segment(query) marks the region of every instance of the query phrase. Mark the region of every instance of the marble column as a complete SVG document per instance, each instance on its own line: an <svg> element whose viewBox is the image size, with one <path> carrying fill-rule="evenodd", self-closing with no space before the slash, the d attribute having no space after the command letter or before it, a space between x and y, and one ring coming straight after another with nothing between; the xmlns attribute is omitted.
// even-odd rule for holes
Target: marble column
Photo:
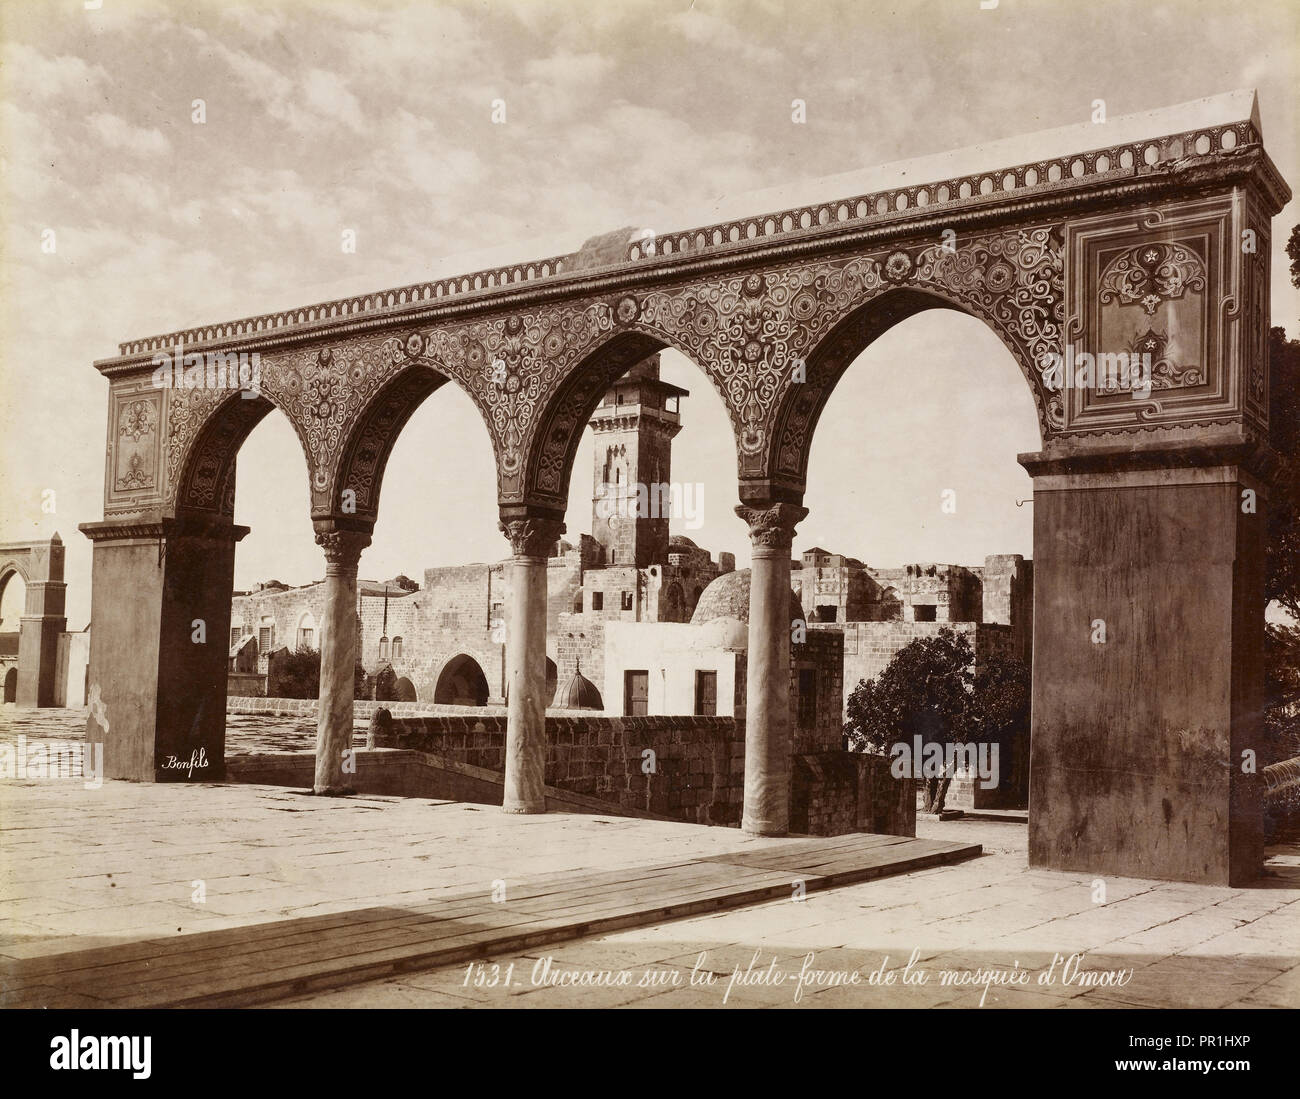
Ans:
<svg viewBox="0 0 1300 1099"><path fill-rule="evenodd" d="M357 624L357 570L361 552L370 542L370 534L364 531L342 530L317 522L316 542L324 549L326 562L324 619L322 625L315 779L312 793L320 795L351 794L350 777L344 770L344 754L352 745L354 717L354 680L358 649Z"/></svg>
<svg viewBox="0 0 1300 1099"><path fill-rule="evenodd" d="M548 703L546 675L547 568L550 551L564 530L562 521L528 518L503 521L500 526L512 544L511 592L507 622L506 653L508 696L503 810L508 813L541 813L545 811L544 779L547 748L544 714Z"/></svg>
<svg viewBox="0 0 1300 1099"><path fill-rule="evenodd" d="M795 526L807 515L807 509L795 504L782 502L761 506L740 505L735 512L749 524L752 548L746 695L745 775L742 829L750 834L778 836L788 834L791 766L790 700L791 622L790 554Z"/></svg>

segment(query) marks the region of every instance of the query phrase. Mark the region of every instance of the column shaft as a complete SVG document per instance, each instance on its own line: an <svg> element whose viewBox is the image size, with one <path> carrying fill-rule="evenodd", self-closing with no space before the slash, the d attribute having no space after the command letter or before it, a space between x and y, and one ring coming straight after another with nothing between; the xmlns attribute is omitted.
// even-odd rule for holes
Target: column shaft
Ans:
<svg viewBox="0 0 1300 1099"><path fill-rule="evenodd" d="M510 601L506 645L508 695L503 810L509 813L541 813L545 811L545 769L547 750L545 711L549 700L546 689L547 553L564 529L562 524L552 520L529 520L503 521L502 528L511 540L515 554L512 564Z"/></svg>
<svg viewBox="0 0 1300 1099"><path fill-rule="evenodd" d="M780 502L763 508L742 506L736 510L750 524L753 547L750 594L746 697L745 776L742 829L752 834L778 836L788 834L790 807L791 737L789 700L791 628L790 552L795 524L807 514L804 508Z"/></svg>
<svg viewBox="0 0 1300 1099"><path fill-rule="evenodd" d="M327 557L324 619L320 647L321 656L314 794L331 795L351 792L351 773L344 770L345 754L351 747L353 738L355 669L358 647L356 614L357 598L357 573L360 551L370 542L369 535L351 531L327 531L316 535Z"/></svg>

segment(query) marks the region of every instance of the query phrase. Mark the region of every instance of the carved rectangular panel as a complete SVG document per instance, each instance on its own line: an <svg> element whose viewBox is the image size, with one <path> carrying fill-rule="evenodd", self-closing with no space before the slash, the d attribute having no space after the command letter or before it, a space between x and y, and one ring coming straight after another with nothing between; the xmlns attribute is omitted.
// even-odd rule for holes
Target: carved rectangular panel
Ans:
<svg viewBox="0 0 1300 1099"><path fill-rule="evenodd" d="M158 506L163 498L162 445L164 391L153 387L149 376L114 383L110 394L105 493L105 515L126 514Z"/></svg>
<svg viewBox="0 0 1300 1099"><path fill-rule="evenodd" d="M1168 428L1229 427L1242 421L1242 361L1235 326L1240 300L1238 250L1232 194L1080 219L1067 225L1065 433L1083 436ZM1092 375L1080 372L1090 364Z"/></svg>

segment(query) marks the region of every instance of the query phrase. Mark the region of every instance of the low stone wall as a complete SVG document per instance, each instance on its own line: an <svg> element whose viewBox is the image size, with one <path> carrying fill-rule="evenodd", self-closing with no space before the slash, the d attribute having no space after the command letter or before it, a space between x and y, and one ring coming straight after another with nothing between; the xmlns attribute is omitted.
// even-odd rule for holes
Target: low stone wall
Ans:
<svg viewBox="0 0 1300 1099"><path fill-rule="evenodd" d="M895 779L890 773L889 759L873 754L838 751L795 755L792 760L791 831L812 835L834 835L856 832L915 836L916 805L911 782Z"/></svg>
<svg viewBox="0 0 1300 1099"><path fill-rule="evenodd" d="M507 708L501 704L491 704L480 707L430 703L417 701L412 702L375 701L358 699L354 701L354 716L357 721L368 722L376 709L385 708L395 715L488 716L504 716ZM239 714L265 714L275 716L311 716L317 713L318 699L233 696L227 699L227 712ZM587 712L562 709L548 709L547 713L575 715Z"/></svg>
<svg viewBox="0 0 1300 1099"><path fill-rule="evenodd" d="M674 716L620 717L547 715L548 751L545 776L547 786L631 810L700 824L740 825L744 783L744 723L733 718ZM910 784L893 779L884 760L848 752L796 754L792 775L792 830L807 834L831 835L857 831L915 835L915 813ZM455 716L395 715L386 729L376 721L369 740L371 747L413 750L497 773L504 772L505 715L466 716L463 711Z"/></svg>
<svg viewBox="0 0 1300 1099"><path fill-rule="evenodd" d="M236 672L232 671L227 673L227 686L228 700L247 702L255 701L264 702L266 689L267 675L254 672Z"/></svg>
<svg viewBox="0 0 1300 1099"><path fill-rule="evenodd" d="M500 807L504 798L502 774L421 752L386 749L358 749L354 757L356 769L348 780L359 795L418 797ZM232 757L227 762L226 781L277 786L309 790L313 784L315 761L313 752L271 752ZM547 810L649 817L653 815L617 809L598 800L548 787L544 792Z"/></svg>

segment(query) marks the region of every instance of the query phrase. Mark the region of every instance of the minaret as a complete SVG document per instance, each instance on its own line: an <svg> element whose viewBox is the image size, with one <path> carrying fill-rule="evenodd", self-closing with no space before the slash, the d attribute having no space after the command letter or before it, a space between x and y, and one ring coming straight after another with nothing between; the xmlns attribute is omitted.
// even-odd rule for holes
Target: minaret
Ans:
<svg viewBox="0 0 1300 1099"><path fill-rule="evenodd" d="M660 355L655 354L637 364L612 385L589 422L595 434L592 534L604 548L606 565L634 565L642 568L667 562L670 511L671 441L680 429L679 399L690 392L659 379Z"/></svg>

